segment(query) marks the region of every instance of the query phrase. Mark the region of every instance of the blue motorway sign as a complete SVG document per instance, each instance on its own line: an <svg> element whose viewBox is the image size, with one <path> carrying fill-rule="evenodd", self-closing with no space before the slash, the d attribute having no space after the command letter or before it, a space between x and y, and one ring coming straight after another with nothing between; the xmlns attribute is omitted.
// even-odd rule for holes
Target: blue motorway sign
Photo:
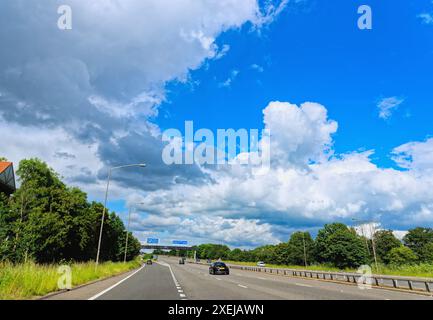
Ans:
<svg viewBox="0 0 433 320"><path fill-rule="evenodd" d="M188 245L188 241L186 240L173 240L172 243L174 245Z"/></svg>
<svg viewBox="0 0 433 320"><path fill-rule="evenodd" d="M157 238L147 238L147 244L159 244L159 239Z"/></svg>

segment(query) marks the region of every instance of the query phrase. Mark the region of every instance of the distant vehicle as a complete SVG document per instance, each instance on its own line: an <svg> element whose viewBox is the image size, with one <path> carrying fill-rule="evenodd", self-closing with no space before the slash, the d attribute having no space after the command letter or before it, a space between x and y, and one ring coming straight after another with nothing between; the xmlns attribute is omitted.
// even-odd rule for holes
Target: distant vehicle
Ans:
<svg viewBox="0 0 433 320"><path fill-rule="evenodd" d="M211 264L212 262L212 260L211 259L207 259L207 263Z"/></svg>
<svg viewBox="0 0 433 320"><path fill-rule="evenodd" d="M260 267L266 267L266 264L263 262L261 261L257 263L257 266Z"/></svg>
<svg viewBox="0 0 433 320"><path fill-rule="evenodd" d="M152 265L153 263L154 262L150 259L148 259L146 263L148 265Z"/></svg>
<svg viewBox="0 0 433 320"><path fill-rule="evenodd" d="M179 260L179 264L185 264L185 260L186 259L182 258Z"/></svg>
<svg viewBox="0 0 433 320"><path fill-rule="evenodd" d="M225 263L221 262L215 262L211 264L209 268L209 274L215 275L218 274L222 274L229 275L230 272L228 267Z"/></svg>

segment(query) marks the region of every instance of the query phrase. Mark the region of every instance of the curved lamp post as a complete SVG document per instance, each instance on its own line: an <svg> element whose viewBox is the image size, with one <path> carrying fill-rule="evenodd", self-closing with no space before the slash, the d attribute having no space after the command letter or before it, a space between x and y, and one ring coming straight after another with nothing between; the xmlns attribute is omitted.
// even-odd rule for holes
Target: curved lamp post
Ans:
<svg viewBox="0 0 433 320"><path fill-rule="evenodd" d="M98 266L100 253L101 245L105 215L109 188L112 172L114 170L133 167L138 167L142 168L146 167L146 164L130 164L132 165L127 165L115 167L110 168L108 175L106 190L104 204L100 230L98 245L96 261L96 266Z"/></svg>

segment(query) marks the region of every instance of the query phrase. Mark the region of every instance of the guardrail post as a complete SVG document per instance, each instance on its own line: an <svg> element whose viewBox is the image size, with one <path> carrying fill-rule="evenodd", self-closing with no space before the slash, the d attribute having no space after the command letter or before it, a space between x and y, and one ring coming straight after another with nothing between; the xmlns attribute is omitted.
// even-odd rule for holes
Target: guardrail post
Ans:
<svg viewBox="0 0 433 320"><path fill-rule="evenodd" d="M431 292L431 290L428 282L425 282L425 285L427 292Z"/></svg>
<svg viewBox="0 0 433 320"><path fill-rule="evenodd" d="M412 290L413 290L413 284L411 280L408 280L409 289Z"/></svg>
<svg viewBox="0 0 433 320"><path fill-rule="evenodd" d="M374 278L376 286L380 287L378 286L380 286L379 279L378 278Z"/></svg>
<svg viewBox="0 0 433 320"><path fill-rule="evenodd" d="M393 286L394 288L398 288L398 284L397 280L393 279L392 278Z"/></svg>

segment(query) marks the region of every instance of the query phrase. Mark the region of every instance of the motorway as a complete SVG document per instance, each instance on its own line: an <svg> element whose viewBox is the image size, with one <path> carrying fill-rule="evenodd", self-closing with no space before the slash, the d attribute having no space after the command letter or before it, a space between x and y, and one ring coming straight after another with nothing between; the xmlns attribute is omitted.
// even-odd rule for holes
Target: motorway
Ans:
<svg viewBox="0 0 433 320"><path fill-rule="evenodd" d="M52 296L47 299L60 300L200 300L433 300L433 297L403 292L380 289L361 290L357 286L352 285L328 282L312 279L293 278L232 269L229 276L216 276L208 274L208 266L192 264L178 265L178 259L173 258L161 257L157 263L144 266L138 270L64 293Z"/></svg>

